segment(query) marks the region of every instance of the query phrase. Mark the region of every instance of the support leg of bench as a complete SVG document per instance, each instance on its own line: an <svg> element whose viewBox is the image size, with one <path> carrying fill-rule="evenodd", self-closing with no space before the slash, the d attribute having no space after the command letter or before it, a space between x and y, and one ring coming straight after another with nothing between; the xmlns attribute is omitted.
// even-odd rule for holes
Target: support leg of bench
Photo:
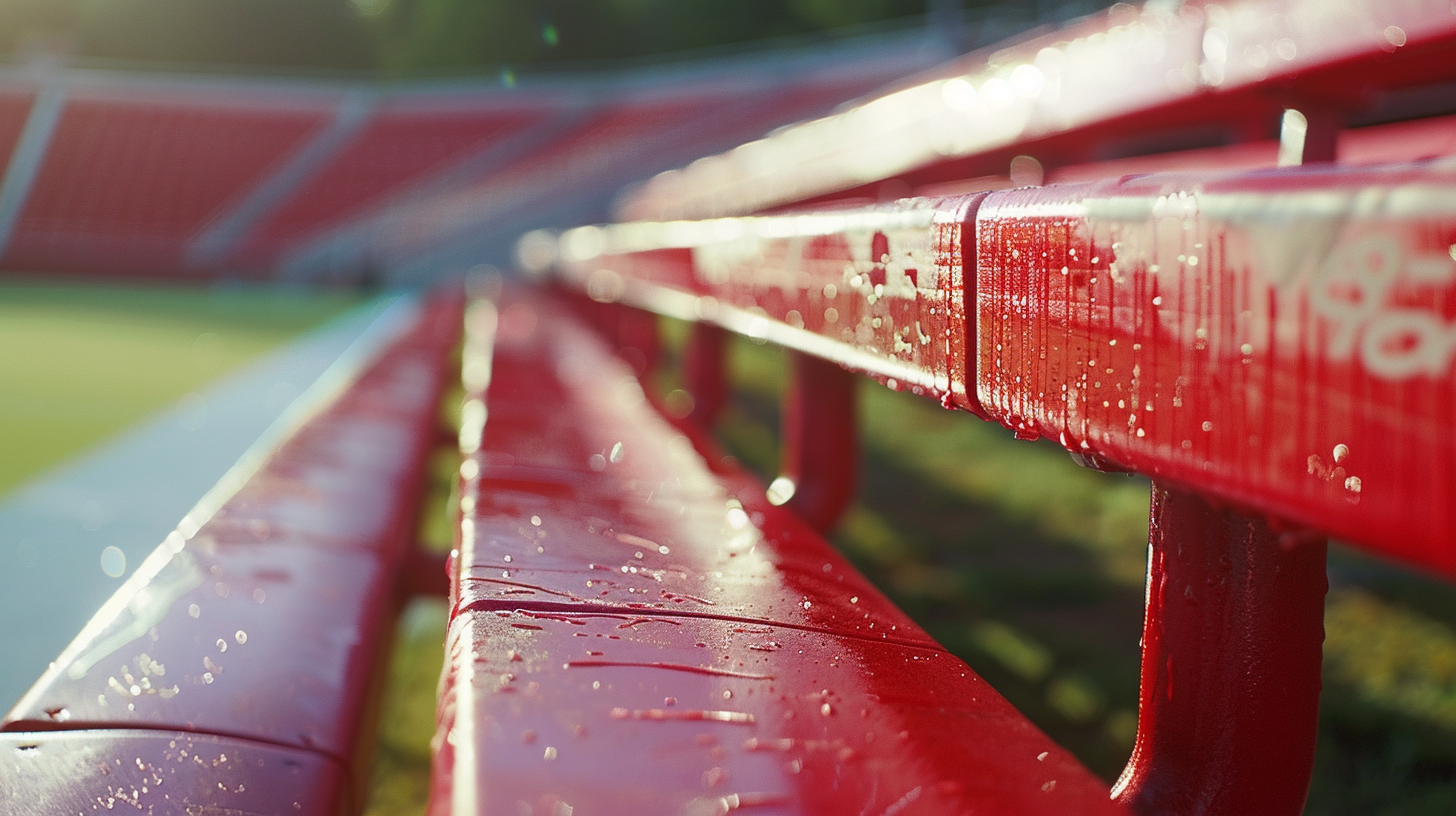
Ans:
<svg viewBox="0 0 1456 816"><path fill-rule="evenodd" d="M783 443L780 476L770 488L770 500L782 504L787 496L787 506L816 529L826 531L831 530L856 494L858 473L858 438L856 424L855 375L835 364L795 351L789 351L790 377L783 416Z"/></svg>
<svg viewBox="0 0 1456 816"><path fill-rule="evenodd" d="M611 310L615 326L615 338L619 355L630 364L637 375L643 377L656 368L660 351L657 318L654 313L615 304Z"/></svg>
<svg viewBox="0 0 1456 816"><path fill-rule="evenodd" d="M683 357L683 370L686 387L693 399L693 407L690 417L701 427L710 429L725 406L729 397L726 363L728 334L726 330L712 323L700 322L693 324Z"/></svg>
<svg viewBox="0 0 1456 816"><path fill-rule="evenodd" d="M1151 547L1143 648L1138 736L1132 757L1113 795L1144 814L1297 816L1303 809L1313 764L1320 687L1326 541L1277 533L1263 520L1212 506L1198 496L1155 482L1152 490Z"/></svg>

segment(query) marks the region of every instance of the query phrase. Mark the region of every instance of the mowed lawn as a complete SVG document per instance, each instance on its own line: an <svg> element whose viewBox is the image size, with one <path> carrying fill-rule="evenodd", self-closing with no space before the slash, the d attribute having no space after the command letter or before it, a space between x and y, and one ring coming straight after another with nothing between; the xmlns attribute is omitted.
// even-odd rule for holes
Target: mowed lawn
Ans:
<svg viewBox="0 0 1456 816"><path fill-rule="evenodd" d="M351 294L257 287L191 287L144 285L106 285L87 281L61 284L0 280L0 497L52 467L126 430L151 414L208 385L234 369L336 316L357 301Z"/></svg>

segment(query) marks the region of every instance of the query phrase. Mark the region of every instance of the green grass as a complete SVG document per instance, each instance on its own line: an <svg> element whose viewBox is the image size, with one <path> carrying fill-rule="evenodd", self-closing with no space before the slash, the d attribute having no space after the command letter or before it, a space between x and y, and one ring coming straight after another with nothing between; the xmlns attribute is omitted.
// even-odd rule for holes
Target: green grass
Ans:
<svg viewBox="0 0 1456 816"><path fill-rule="evenodd" d="M444 636L448 604L442 599L424 598L412 601L403 614L398 627L382 704L380 725L365 816L409 816L423 813L428 799L432 740L435 733L436 693L444 657Z"/></svg>
<svg viewBox="0 0 1456 816"><path fill-rule="evenodd" d="M413 816L423 813L428 800L432 739L435 735L436 693L443 664L447 606L443 599L418 598L411 601L398 623L381 707L380 724L364 816ZM431 461L428 491L421 515L419 542L428 552L448 553L454 544L454 527L458 512L458 474L461 460L457 450L442 446ZM440 407L443 427L458 428L463 391L458 386L446 394Z"/></svg>
<svg viewBox="0 0 1456 816"><path fill-rule="evenodd" d="M169 286L121 286L93 283L45 284L9 281L0 285L0 451L0 496L39 473L118 434L158 410L207 385L228 372L340 313L355 302L353 295L255 287L212 288Z"/></svg>

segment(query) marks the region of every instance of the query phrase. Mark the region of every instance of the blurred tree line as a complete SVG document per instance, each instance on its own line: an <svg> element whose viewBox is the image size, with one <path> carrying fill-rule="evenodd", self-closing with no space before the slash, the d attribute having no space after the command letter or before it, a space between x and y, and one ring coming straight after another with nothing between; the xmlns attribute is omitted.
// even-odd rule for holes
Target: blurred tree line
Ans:
<svg viewBox="0 0 1456 816"><path fill-rule="evenodd" d="M16 60L40 53L61 53L79 58L157 63L377 70L395 73L572 62L645 56L890 20L968 5L984 5L990 0L0 0L0 51Z"/></svg>

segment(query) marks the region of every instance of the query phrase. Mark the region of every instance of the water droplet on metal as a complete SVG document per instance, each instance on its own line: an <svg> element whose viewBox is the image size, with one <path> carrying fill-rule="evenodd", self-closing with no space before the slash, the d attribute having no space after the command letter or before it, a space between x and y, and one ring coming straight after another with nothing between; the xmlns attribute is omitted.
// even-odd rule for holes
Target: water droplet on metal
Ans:
<svg viewBox="0 0 1456 816"><path fill-rule="evenodd" d="M124 552L116 546L108 546L101 552L100 563L103 571L108 577L117 578L124 574L126 569L126 558Z"/></svg>

